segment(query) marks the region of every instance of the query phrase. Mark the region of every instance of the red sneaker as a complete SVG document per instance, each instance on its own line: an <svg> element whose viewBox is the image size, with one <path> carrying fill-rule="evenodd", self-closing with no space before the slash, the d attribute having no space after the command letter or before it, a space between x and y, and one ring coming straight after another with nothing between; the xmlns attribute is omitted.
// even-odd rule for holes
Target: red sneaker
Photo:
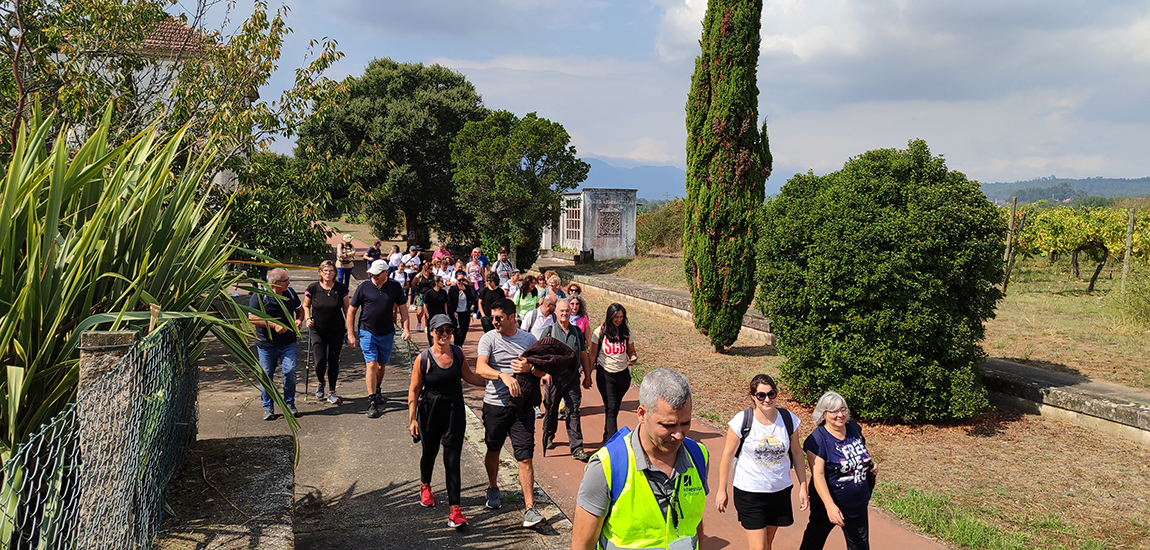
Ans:
<svg viewBox="0 0 1150 550"><path fill-rule="evenodd" d="M459 528L467 525L467 521L458 505L453 505L447 521L448 526L454 528Z"/></svg>
<svg viewBox="0 0 1150 550"><path fill-rule="evenodd" d="M422 484L420 491L420 502L423 507L433 507L436 503L436 502L429 484Z"/></svg>

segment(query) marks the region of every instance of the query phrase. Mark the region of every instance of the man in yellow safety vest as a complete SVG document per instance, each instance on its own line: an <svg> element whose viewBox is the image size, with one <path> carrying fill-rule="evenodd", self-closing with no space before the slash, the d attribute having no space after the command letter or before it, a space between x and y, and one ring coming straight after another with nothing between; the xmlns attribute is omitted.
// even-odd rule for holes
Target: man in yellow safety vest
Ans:
<svg viewBox="0 0 1150 550"><path fill-rule="evenodd" d="M708 490L707 481L708 452L704 446L686 437L691 425L692 403L689 385L681 373L668 369L657 369L645 375L640 387L638 412L639 424L634 432L625 428L616 433L588 462L578 493L571 546L572 550L656 549L677 550L697 550L703 531L701 522Z"/></svg>

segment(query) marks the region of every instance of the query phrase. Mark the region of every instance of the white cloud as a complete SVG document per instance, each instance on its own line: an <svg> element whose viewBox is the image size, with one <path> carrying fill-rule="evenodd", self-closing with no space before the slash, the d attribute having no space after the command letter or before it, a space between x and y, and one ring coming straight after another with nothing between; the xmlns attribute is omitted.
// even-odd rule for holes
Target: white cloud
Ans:
<svg viewBox="0 0 1150 550"><path fill-rule="evenodd" d="M698 42L702 32L701 23L707 7L707 0L654 0L655 4L663 6L665 11L659 22L655 48L660 59L666 63L695 57L699 52Z"/></svg>
<svg viewBox="0 0 1150 550"><path fill-rule="evenodd" d="M623 75L651 71L651 65L634 62L625 62L610 58L554 57L508 55L497 57L487 61L445 58L432 58L429 62L438 64L458 70L471 69L477 70L500 69L535 72L555 72L573 76L588 77L601 77L611 75Z"/></svg>

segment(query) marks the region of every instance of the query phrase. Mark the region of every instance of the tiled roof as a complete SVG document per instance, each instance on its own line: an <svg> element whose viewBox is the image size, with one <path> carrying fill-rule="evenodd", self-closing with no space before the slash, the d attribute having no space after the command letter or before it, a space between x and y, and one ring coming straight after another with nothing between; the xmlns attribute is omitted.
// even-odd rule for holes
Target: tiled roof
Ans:
<svg viewBox="0 0 1150 550"><path fill-rule="evenodd" d="M189 54L202 51L207 45L207 39L202 33L183 22L173 18L160 23L143 41L143 50L144 54L161 55L170 55Z"/></svg>

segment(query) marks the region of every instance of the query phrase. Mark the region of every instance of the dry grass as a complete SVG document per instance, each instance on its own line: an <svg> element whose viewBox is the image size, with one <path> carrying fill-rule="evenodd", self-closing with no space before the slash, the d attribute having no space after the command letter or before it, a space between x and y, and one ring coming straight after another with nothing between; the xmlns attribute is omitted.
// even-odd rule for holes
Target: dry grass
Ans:
<svg viewBox="0 0 1150 550"><path fill-rule="evenodd" d="M1053 420L997 408L974 420L960 425L903 426L863 423L868 443L880 466L885 495L906 495L911 490L937 497L931 502L946 501L951 513L983 525L991 543L970 543L984 538L955 536L950 542L958 547L985 548L1111 548L1150 549L1150 493L1145 480L1150 476L1150 448ZM677 369L689 379L695 396L696 414L719 427L749 404L744 388L754 374L764 372L775 376L783 359L764 347L735 344L730 354L713 354L707 340L685 320L630 306L629 317L640 359L635 377L658 366ZM792 401L783 386L780 405L798 414L804 423L800 430L805 434L811 430L810 409ZM608 300L591 290L586 293L592 312L604 310Z"/></svg>
<svg viewBox="0 0 1150 550"><path fill-rule="evenodd" d="M688 290L681 256L665 255L656 256L641 256L600 261L590 264L575 266L570 269L589 274L608 274L640 281L676 290Z"/></svg>
<svg viewBox="0 0 1150 550"><path fill-rule="evenodd" d="M1008 359L1047 369L1079 374L1088 378L1143 388L1150 387L1150 330L1125 316L1118 304L1118 292L1121 274L1121 265L1104 269L1092 294L1086 294L1087 282L1071 279L1066 261L1052 265L1043 258L1034 258L1016 264L1007 296L998 306L996 318L988 322L983 347L990 356ZM1093 266L1083 264L1082 271L1093 270Z"/></svg>

